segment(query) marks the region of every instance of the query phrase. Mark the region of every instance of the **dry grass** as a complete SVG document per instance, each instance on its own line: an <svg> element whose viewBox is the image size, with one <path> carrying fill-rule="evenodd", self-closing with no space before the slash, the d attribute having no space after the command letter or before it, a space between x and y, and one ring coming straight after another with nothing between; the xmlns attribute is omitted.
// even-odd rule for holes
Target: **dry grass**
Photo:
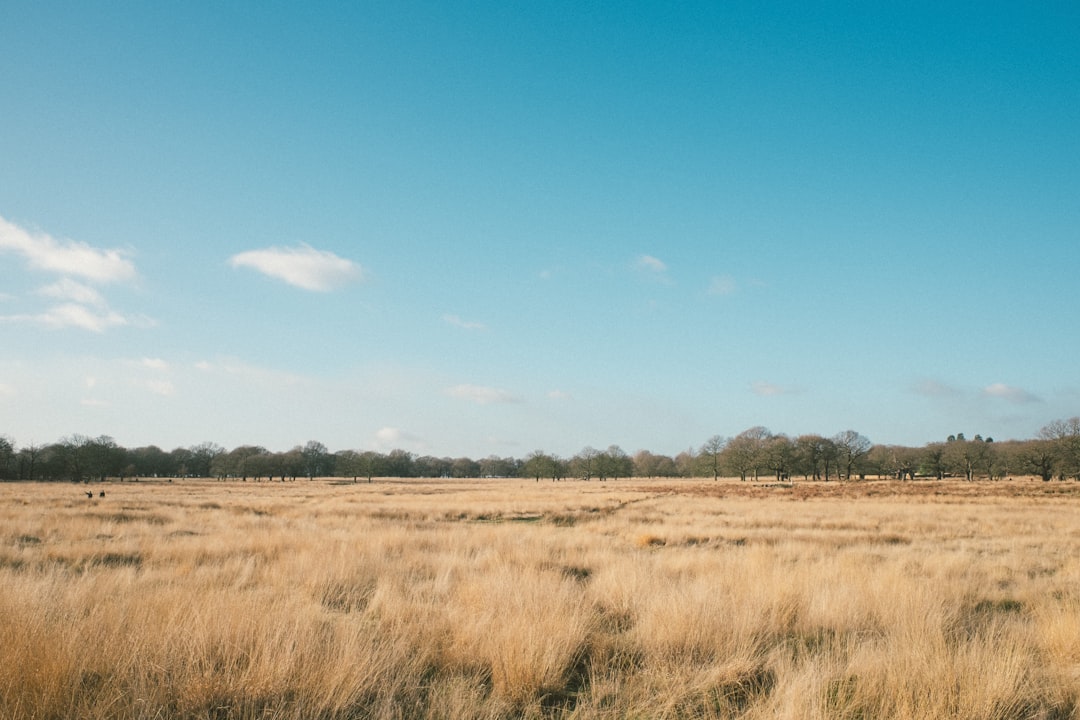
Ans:
<svg viewBox="0 0 1080 720"><path fill-rule="evenodd" d="M978 485L958 482L761 485L734 482L558 483L503 481L249 484L201 482L107 484L107 497L90 499L72 485L0 485L0 718L731 718L1080 719L1080 485L1016 481Z"/></svg>

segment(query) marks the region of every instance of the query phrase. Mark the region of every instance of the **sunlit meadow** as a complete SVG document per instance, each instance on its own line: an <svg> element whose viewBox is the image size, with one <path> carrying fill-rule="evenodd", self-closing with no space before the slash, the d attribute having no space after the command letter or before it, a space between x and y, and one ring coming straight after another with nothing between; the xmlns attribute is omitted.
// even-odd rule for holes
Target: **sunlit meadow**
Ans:
<svg viewBox="0 0 1080 720"><path fill-rule="evenodd" d="M248 483L180 480L94 484L9 484L0 486L0 717L7 718L902 718L907 719L1080 718L1080 484L1016 480L994 483L941 482L762 485L732 481L535 482L519 480Z"/></svg>

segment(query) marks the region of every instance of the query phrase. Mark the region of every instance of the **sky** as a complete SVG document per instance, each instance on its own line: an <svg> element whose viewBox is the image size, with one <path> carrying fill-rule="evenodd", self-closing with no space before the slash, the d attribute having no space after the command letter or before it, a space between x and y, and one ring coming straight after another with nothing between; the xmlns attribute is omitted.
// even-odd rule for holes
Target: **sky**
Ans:
<svg viewBox="0 0 1080 720"><path fill-rule="evenodd" d="M523 456L537 449L569 457L586 446L672 454L760 425L790 435L856 430L877 443L920 446L955 433L1025 440L1050 421L1080 414L1080 297L1080 4L1073 2L411 2L13 2L0 12L0 431L20 445L51 443L71 434L112 436L123 447L257 444L278 451L316 439L332 449L401 450L439 456Z"/></svg>

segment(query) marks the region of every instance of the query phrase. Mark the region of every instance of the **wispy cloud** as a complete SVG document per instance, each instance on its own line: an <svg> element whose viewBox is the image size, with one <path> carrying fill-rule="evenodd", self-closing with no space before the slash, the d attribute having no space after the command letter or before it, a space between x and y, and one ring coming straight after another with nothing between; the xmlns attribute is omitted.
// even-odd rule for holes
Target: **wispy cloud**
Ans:
<svg viewBox="0 0 1080 720"><path fill-rule="evenodd" d="M41 313L31 314L0 316L0 322L19 324L37 324L54 329L78 328L97 333L101 333L110 328L128 325L132 322L116 312L106 309L100 310L75 303L65 303L51 308Z"/></svg>
<svg viewBox="0 0 1080 720"><path fill-rule="evenodd" d="M736 281L731 275L718 275L711 278L707 290L707 294L713 296L729 296L735 294L739 288Z"/></svg>
<svg viewBox="0 0 1080 720"><path fill-rule="evenodd" d="M484 323L473 321L467 321L454 314L446 314L441 318L447 323L453 326L467 330L483 330L488 329Z"/></svg>
<svg viewBox="0 0 1080 720"><path fill-rule="evenodd" d="M448 396L469 401L481 405L514 403L523 402L520 398L505 390L489 387L466 384L460 384L449 388L444 391Z"/></svg>
<svg viewBox="0 0 1080 720"><path fill-rule="evenodd" d="M667 285L672 283L667 264L659 258L651 255L644 254L639 256L635 259L634 268L640 276L647 279L652 282L656 282Z"/></svg>
<svg viewBox="0 0 1080 720"><path fill-rule="evenodd" d="M108 283L133 279L136 274L135 266L124 250L97 248L83 242L56 239L45 233L27 231L0 216L0 251L13 252L22 256L31 268L71 276L80 277L97 283Z"/></svg>
<svg viewBox="0 0 1080 720"><path fill-rule="evenodd" d="M363 270L359 264L328 251L318 251L305 243L296 247L288 248L273 247L248 251L234 255L228 260L232 267L248 267L302 289L320 292L328 292L363 277Z"/></svg>
<svg viewBox="0 0 1080 720"><path fill-rule="evenodd" d="M547 398L552 400L559 401L570 400L574 398L570 393L556 389L550 391L546 394Z"/></svg>
<svg viewBox="0 0 1080 720"><path fill-rule="evenodd" d="M0 323L17 324L34 324L53 329L75 328L97 333L125 325L152 326L154 321L141 317L127 317L111 309L101 291L85 283L104 284L135 279L135 266L123 250L97 248L81 242L55 239L47 234L26 230L0 217L0 253L9 252L22 256L31 269L62 274L62 278L37 290L35 294L59 303L42 311L0 316Z"/></svg>
<svg viewBox="0 0 1080 720"><path fill-rule="evenodd" d="M984 388L982 394L987 397L1002 399L1015 404L1024 404L1041 402L1041 398L1021 388L1010 386L1003 383L994 383Z"/></svg>
<svg viewBox="0 0 1080 720"><path fill-rule="evenodd" d="M799 390L763 381L751 382L751 391L756 395L763 397L773 397L777 396L797 394Z"/></svg>
<svg viewBox="0 0 1080 720"><path fill-rule="evenodd" d="M920 381L913 386L912 391L916 394L931 398L946 398L959 396L962 393L957 389L934 380L929 379L925 379Z"/></svg>
<svg viewBox="0 0 1080 720"><path fill-rule="evenodd" d="M643 254L638 257L635 264L637 268L659 274L665 273L668 269L666 263L652 255Z"/></svg>
<svg viewBox="0 0 1080 720"><path fill-rule="evenodd" d="M36 291L38 295L62 301L68 301L92 307L103 308L107 306L105 299L96 289L68 278L64 278L57 282L43 287Z"/></svg>
<svg viewBox="0 0 1080 720"><path fill-rule="evenodd" d="M143 358L140 362L142 367L153 370L168 370L170 366L168 362L159 358Z"/></svg>

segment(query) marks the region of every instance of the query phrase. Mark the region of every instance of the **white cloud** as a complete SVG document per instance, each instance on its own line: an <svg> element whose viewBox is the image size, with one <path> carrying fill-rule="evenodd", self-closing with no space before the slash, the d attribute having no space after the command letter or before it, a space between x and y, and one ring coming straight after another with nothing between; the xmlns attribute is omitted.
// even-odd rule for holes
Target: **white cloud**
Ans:
<svg viewBox="0 0 1080 720"><path fill-rule="evenodd" d="M662 260L650 255L645 254L639 256L636 262L638 268L657 273L663 273L667 271L667 266Z"/></svg>
<svg viewBox="0 0 1080 720"><path fill-rule="evenodd" d="M154 370L169 370L169 364L165 360L158 358L143 358L140 363L143 367Z"/></svg>
<svg viewBox="0 0 1080 720"><path fill-rule="evenodd" d="M1037 402L1041 402L1041 399L1025 390L1007 385L1002 383L994 383L983 389L983 395L989 397L1002 399L1015 404L1024 404Z"/></svg>
<svg viewBox="0 0 1080 720"><path fill-rule="evenodd" d="M11 251L22 255L32 268L59 273L65 275L81 277L91 281L106 283L133 279L136 274L135 267L125 252L117 249L99 249L82 242L55 239L44 233L30 232L0 217L0 251Z"/></svg>
<svg viewBox="0 0 1080 720"><path fill-rule="evenodd" d="M758 381L751 384L751 389L754 394L764 397L770 397L791 394L795 391L779 385L762 381Z"/></svg>
<svg viewBox="0 0 1080 720"><path fill-rule="evenodd" d="M473 321L465 321L457 315L451 314L443 315L443 320L447 323L456 327L468 330L486 330L486 325L482 323Z"/></svg>
<svg viewBox="0 0 1080 720"><path fill-rule="evenodd" d="M374 443L377 450L386 451L397 449L410 450L425 450L428 444L418 436L395 427L384 427L375 432Z"/></svg>
<svg viewBox="0 0 1080 720"><path fill-rule="evenodd" d="M36 292L40 295L63 301L67 301L99 308L103 308L107 306L105 299L96 289L66 277L55 283L42 287Z"/></svg>
<svg viewBox="0 0 1080 720"><path fill-rule="evenodd" d="M718 275L711 278L707 293L714 296L728 296L734 294L737 290L737 284L734 278L728 275Z"/></svg>
<svg viewBox="0 0 1080 720"><path fill-rule="evenodd" d="M117 313L107 310L98 310L74 303L66 303L54 307L36 315L18 315L0 316L0 322L38 324L55 329L62 329L72 327L84 329L93 332L100 333L111 327L129 325L130 321Z"/></svg>
<svg viewBox="0 0 1080 720"><path fill-rule="evenodd" d="M556 390L549 391L546 395L549 399L558 401L569 400L573 397L570 393L560 390L556 389Z"/></svg>
<svg viewBox="0 0 1080 720"><path fill-rule="evenodd" d="M361 265L328 251L318 251L305 243L293 248L282 248L274 247L243 252L230 257L229 263L234 267L248 267L302 289L321 292L327 292L364 277Z"/></svg>
<svg viewBox="0 0 1080 720"><path fill-rule="evenodd" d="M469 401L480 405L514 403L521 402L521 399L502 389L466 384L460 384L446 389L445 392L448 396Z"/></svg>

